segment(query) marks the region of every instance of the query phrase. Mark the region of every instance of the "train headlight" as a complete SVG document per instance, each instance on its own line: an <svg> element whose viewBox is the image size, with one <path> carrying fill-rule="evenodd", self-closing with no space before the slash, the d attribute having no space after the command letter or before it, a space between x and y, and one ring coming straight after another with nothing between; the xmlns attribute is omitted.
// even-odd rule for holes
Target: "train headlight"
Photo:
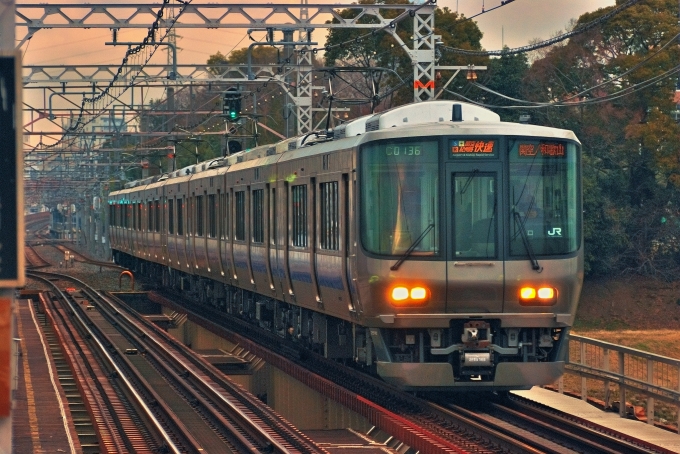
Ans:
<svg viewBox="0 0 680 454"><path fill-rule="evenodd" d="M549 299L553 299L555 295L555 289L551 288L539 288L537 294L539 299L543 299L544 300Z"/></svg>
<svg viewBox="0 0 680 454"><path fill-rule="evenodd" d="M536 297L536 289L529 287L522 287L520 291L520 297L522 300L526 300L533 299Z"/></svg>
<svg viewBox="0 0 680 454"><path fill-rule="evenodd" d="M557 291L555 288L547 287L541 287L537 288L533 287L521 287L519 294L519 301L521 305L528 305L543 306L556 304L557 299Z"/></svg>
<svg viewBox="0 0 680 454"><path fill-rule="evenodd" d="M392 303L394 306L404 306L421 305L427 302L430 295L429 291L426 287L418 286L410 288L403 286L393 287L389 295Z"/></svg>
<svg viewBox="0 0 680 454"><path fill-rule="evenodd" d="M409 298L409 290L405 287L395 287L392 291L392 299L395 301L403 301Z"/></svg>

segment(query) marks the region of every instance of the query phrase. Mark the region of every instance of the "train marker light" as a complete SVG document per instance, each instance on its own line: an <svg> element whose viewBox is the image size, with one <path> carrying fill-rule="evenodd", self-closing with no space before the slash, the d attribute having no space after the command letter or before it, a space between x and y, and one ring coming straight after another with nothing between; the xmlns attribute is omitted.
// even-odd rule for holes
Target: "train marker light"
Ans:
<svg viewBox="0 0 680 454"><path fill-rule="evenodd" d="M405 287L395 287L392 291L392 299L395 301L401 301L406 300L409 296L409 290Z"/></svg>

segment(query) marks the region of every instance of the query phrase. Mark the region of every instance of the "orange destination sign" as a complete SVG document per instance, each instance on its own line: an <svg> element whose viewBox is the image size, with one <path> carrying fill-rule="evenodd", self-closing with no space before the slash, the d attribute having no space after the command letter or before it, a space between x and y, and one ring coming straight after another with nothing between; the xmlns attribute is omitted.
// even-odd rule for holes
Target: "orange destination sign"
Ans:
<svg viewBox="0 0 680 454"><path fill-rule="evenodd" d="M495 154L496 148L496 140L465 139L464 140L458 139L451 140L451 153L455 156L481 156L479 155L491 156Z"/></svg>

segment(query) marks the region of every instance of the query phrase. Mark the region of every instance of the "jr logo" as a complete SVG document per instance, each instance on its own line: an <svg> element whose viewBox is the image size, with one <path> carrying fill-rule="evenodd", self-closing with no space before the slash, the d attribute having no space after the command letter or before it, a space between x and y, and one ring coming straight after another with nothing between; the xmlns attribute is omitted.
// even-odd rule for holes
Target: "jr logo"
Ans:
<svg viewBox="0 0 680 454"><path fill-rule="evenodd" d="M561 228L553 227L555 228L553 228L547 232L549 236L556 236L561 237L562 235Z"/></svg>

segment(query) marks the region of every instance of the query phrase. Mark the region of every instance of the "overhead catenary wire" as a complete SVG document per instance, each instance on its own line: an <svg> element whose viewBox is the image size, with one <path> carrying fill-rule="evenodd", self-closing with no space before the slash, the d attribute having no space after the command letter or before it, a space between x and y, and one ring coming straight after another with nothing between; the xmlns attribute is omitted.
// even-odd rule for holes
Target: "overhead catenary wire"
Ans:
<svg viewBox="0 0 680 454"><path fill-rule="evenodd" d="M629 0L628 2L620 6L592 21L576 28L571 31L541 42L529 45L511 49L505 49L490 51L477 51L457 48L441 45L440 48L453 53L469 56L506 56L529 52L535 50L550 46L585 32L607 21L623 11L641 2L643 0Z"/></svg>

